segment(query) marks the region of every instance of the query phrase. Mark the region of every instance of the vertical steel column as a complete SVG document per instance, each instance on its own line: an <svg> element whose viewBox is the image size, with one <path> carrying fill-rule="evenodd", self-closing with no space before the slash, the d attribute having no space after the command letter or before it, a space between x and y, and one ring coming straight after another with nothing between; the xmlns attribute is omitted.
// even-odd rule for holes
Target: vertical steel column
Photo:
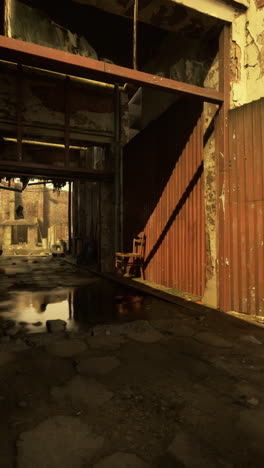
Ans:
<svg viewBox="0 0 264 468"><path fill-rule="evenodd" d="M124 179L123 159L123 149L124 148L120 147L120 251L123 252L124 250L124 194L123 192L124 188L123 177Z"/></svg>
<svg viewBox="0 0 264 468"><path fill-rule="evenodd" d="M115 237L114 241L115 253L120 249L120 158L120 153L121 155L120 148L120 93L119 86L115 84L115 232L114 237Z"/></svg>
<svg viewBox="0 0 264 468"><path fill-rule="evenodd" d="M16 80L16 110L17 126L16 131L17 129L17 160L20 161L22 160L22 111L23 95L22 97L23 89L23 72L22 65L18 63L17 67Z"/></svg>
<svg viewBox="0 0 264 468"><path fill-rule="evenodd" d="M100 181L97 184L97 248L98 256L97 260L99 272L100 271L102 270L101 259L102 258L101 251L102 242L101 241L101 230L102 232L101 225L101 219L102 221L101 215L101 211L102 207L101 198L102 185Z"/></svg>
<svg viewBox="0 0 264 468"><path fill-rule="evenodd" d="M133 31L133 67L136 71L137 69L137 35L138 17L138 0L134 0L134 12Z"/></svg>
<svg viewBox="0 0 264 468"><path fill-rule="evenodd" d="M225 25L223 28L219 38L219 91L224 92L224 101L220 108L219 115L217 121L216 141L217 153L217 197L218 201L217 205L218 233L217 237L218 241L217 251L218 265L217 277L218 295L218 306L225 310L231 310L231 259L230 240L228 237L230 234L230 216L229 193L228 179L225 175L229 165L229 142L228 119L228 113L230 105L230 48L231 30L229 25Z"/></svg>
<svg viewBox="0 0 264 468"><path fill-rule="evenodd" d="M68 250L71 254L72 246L72 190L71 188L72 184L73 183L69 182L68 201L68 247L69 245Z"/></svg>
<svg viewBox="0 0 264 468"><path fill-rule="evenodd" d="M65 107L64 112L64 137L65 151L64 166L68 168L70 164L70 133L69 129L70 123L70 79L67 75L65 79L64 94L64 103Z"/></svg>

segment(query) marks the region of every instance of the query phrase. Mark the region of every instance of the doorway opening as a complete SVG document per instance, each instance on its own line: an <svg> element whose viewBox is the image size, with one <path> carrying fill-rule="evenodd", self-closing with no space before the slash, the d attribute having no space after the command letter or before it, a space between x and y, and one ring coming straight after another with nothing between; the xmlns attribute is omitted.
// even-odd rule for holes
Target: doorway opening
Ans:
<svg viewBox="0 0 264 468"><path fill-rule="evenodd" d="M55 250L59 253L65 253L69 248L69 183L65 182L59 186L46 179L38 179L26 177L15 177L13 178L2 178L0 185L0 241L3 256L24 255L32 256L47 255L51 255Z"/></svg>

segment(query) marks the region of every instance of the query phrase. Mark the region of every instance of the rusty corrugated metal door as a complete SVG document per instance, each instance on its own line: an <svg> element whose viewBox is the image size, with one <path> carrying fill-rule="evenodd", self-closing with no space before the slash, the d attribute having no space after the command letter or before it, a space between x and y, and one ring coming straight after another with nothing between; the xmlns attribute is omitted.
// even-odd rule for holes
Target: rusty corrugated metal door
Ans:
<svg viewBox="0 0 264 468"><path fill-rule="evenodd" d="M203 158L203 137L202 104L186 100L178 103L131 141L124 149L124 229L125 245L127 249L131 248L132 239L135 234L143 230L146 234L145 274L147 280L168 287L200 296L204 294L205 280L205 238L204 215Z"/></svg>
<svg viewBox="0 0 264 468"><path fill-rule="evenodd" d="M264 98L229 112L229 155L225 156L224 169L220 179L220 207L223 211L223 221L219 226L219 296L220 308L226 311L232 310L247 314L264 316Z"/></svg>

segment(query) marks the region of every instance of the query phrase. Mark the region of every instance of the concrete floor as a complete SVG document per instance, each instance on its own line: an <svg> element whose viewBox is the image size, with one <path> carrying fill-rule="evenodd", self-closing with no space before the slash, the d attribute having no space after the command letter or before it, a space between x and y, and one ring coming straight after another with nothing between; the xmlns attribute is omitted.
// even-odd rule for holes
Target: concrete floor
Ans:
<svg viewBox="0 0 264 468"><path fill-rule="evenodd" d="M172 468L176 467L201 468L248 468L263 467L264 443L263 406L264 330L255 326L216 312L193 312L151 297L138 298L133 307L127 305L129 295L126 290L116 304L117 290L108 291L103 304L104 313L97 321L91 311L91 302L87 303L86 315L91 315L85 326L80 324L75 303L74 327L66 320L69 331L58 333L34 332L30 319L25 325L17 323L19 304L17 297L40 293L46 296L46 311L40 310L40 315L47 312L52 290L59 292L66 287L98 290L102 295L107 283L57 259L1 259L0 346L0 404L1 408L0 429L0 468ZM53 318L60 318L59 300L53 303ZM85 295L80 302L81 316L85 316ZM105 320L109 308L111 320Z"/></svg>

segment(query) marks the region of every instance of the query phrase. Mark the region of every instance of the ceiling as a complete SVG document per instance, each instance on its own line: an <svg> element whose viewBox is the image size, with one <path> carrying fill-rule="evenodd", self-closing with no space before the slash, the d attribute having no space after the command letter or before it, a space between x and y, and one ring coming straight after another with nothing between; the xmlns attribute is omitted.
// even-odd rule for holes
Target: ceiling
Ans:
<svg viewBox="0 0 264 468"><path fill-rule="evenodd" d="M218 21L218 19L207 16L178 4L170 0L139 0L139 21L149 24L156 27L170 31L176 31L185 27L192 23L197 23L204 27L211 26ZM76 3L89 6L93 6L100 9L120 16L124 16L129 18L133 18L134 6L134 0L72 0Z"/></svg>

